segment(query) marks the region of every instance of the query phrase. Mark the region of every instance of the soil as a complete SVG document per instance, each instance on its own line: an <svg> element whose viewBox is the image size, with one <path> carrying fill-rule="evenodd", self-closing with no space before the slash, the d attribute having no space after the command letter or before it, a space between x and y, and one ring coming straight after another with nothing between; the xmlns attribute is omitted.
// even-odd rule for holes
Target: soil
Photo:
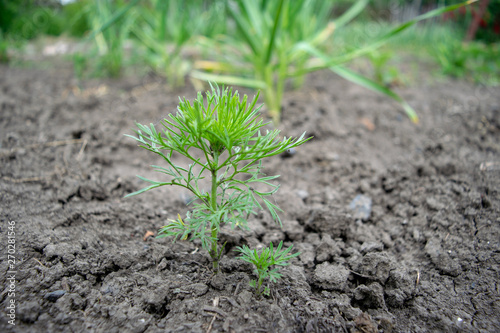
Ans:
<svg viewBox="0 0 500 333"><path fill-rule="evenodd" d="M163 188L125 199L125 195L146 186L136 175L161 179L149 166L162 162L123 134L133 134L134 122L155 123L177 108L178 96L197 97L194 88L166 89L163 80L151 75L147 77L77 82L69 68L49 69L8 68L0 66L0 206L2 259L11 253L16 261L1 260L0 279L2 285L0 331L29 332L475 332L500 332L500 89L459 82L424 82L396 90L419 112L420 124L411 124L397 103L322 71L311 75L302 89L285 93L281 130L284 136L299 136L304 130L315 138L291 153L263 161L267 175L280 174L281 189L273 196L282 209L283 230L273 223L269 213L261 212L248 220L252 231L222 230L221 239L228 242L220 273L213 276L208 255L197 243L144 236L149 231L155 232L170 220L187 212L187 193L175 188ZM282 240L302 253L281 271L283 278L272 285L270 295L257 299L248 282L255 277L251 267L236 258L235 246L262 246ZM9 324L9 303L15 299L15 326ZM9 251L8 239L15 243L15 251Z"/></svg>

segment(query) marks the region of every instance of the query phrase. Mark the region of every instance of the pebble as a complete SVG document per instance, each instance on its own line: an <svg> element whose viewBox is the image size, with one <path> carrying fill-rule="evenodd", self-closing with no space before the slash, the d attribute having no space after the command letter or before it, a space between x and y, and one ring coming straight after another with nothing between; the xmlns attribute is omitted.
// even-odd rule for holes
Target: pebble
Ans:
<svg viewBox="0 0 500 333"><path fill-rule="evenodd" d="M305 200L309 197L309 195L308 191L304 190L299 190L296 192L300 199Z"/></svg>
<svg viewBox="0 0 500 333"><path fill-rule="evenodd" d="M294 148L291 148L282 153L282 158L288 158L294 156L297 152L298 151Z"/></svg>
<svg viewBox="0 0 500 333"><path fill-rule="evenodd" d="M376 252L383 251L384 247L384 245L380 242L364 242L361 246L360 251L363 255L364 254L371 252Z"/></svg>
<svg viewBox="0 0 500 333"><path fill-rule="evenodd" d="M54 302L58 300L61 297L66 294L66 291L62 290L55 290L57 291L50 292L46 294L45 294L44 298L52 302Z"/></svg>
<svg viewBox="0 0 500 333"><path fill-rule="evenodd" d="M432 197L430 197L426 199L427 206L432 210L437 211L443 210L443 209L447 207L445 205L434 198Z"/></svg>
<svg viewBox="0 0 500 333"><path fill-rule="evenodd" d="M370 197L363 195L359 194L352 200L349 206L350 209L354 211L354 218L358 220L360 219L362 220L366 220L370 218L372 207L372 200Z"/></svg>

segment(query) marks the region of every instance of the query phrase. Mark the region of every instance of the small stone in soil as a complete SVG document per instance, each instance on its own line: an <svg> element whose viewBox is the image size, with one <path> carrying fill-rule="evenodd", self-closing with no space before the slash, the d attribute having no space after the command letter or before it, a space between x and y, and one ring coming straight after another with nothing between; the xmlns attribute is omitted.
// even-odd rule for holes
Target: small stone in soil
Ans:
<svg viewBox="0 0 500 333"><path fill-rule="evenodd" d="M308 191L304 190L297 190L297 194L300 199L305 200L309 197L309 195Z"/></svg>
<svg viewBox="0 0 500 333"><path fill-rule="evenodd" d="M57 291L50 292L46 294L45 294L44 298L52 302L54 302L61 297L66 294L66 291L62 290L55 290Z"/></svg>
<svg viewBox="0 0 500 333"><path fill-rule="evenodd" d="M349 206L350 209L354 211L354 218L357 219L366 220L370 217L372 208L372 200L371 198L364 195L359 194L352 200Z"/></svg>
<svg viewBox="0 0 500 333"><path fill-rule="evenodd" d="M426 199L427 206L432 210L434 211L438 211L442 210L447 207L442 203L437 200L433 197L430 197Z"/></svg>
<svg viewBox="0 0 500 333"><path fill-rule="evenodd" d="M298 151L294 148L290 148L292 149L289 149L282 153L281 156L283 158L288 158L294 156L297 152Z"/></svg>
<svg viewBox="0 0 500 333"><path fill-rule="evenodd" d="M364 254L372 252L378 252L383 250L384 246L381 242L364 242L361 246L360 251L363 255Z"/></svg>

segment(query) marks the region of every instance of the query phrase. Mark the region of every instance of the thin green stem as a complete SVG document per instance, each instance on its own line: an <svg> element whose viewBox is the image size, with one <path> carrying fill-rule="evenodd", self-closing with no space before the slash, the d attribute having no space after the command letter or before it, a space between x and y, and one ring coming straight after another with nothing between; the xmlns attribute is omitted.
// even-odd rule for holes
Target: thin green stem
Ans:
<svg viewBox="0 0 500 333"><path fill-rule="evenodd" d="M217 211L217 175L218 157L218 153L214 151L214 166L211 172L212 179L211 194L211 208L213 212ZM216 274L219 269L219 258L220 256L218 252L217 240L218 230L218 226L214 223L211 228L212 245L211 248L211 256L213 260L213 270Z"/></svg>
<svg viewBox="0 0 500 333"><path fill-rule="evenodd" d="M265 100L269 110L269 114L271 117L275 125L279 124L279 106L276 105L281 102L277 100L277 96L275 87L274 76L273 70L271 64L263 68L263 78L266 83Z"/></svg>
<svg viewBox="0 0 500 333"><path fill-rule="evenodd" d="M264 277L263 275L259 273L259 276L257 288L257 294L260 298L262 292L261 291L261 287L264 281Z"/></svg>

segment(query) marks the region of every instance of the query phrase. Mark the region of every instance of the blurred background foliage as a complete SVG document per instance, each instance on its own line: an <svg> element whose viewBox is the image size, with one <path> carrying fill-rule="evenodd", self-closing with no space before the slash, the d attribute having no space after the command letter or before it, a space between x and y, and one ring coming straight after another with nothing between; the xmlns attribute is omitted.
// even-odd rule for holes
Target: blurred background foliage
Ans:
<svg viewBox="0 0 500 333"><path fill-rule="evenodd" d="M227 82L261 89L277 96L278 108L285 80L290 80L288 89L300 87L304 79L299 73L307 73L320 58L326 64L325 56L334 59L346 54L352 54L389 33L401 24L438 8L461 3L456 0L254 0L254 7L241 0L74 0L0 0L0 62L21 62L29 45L35 44L44 49L36 56L61 55L73 63L76 77L101 76L119 77L135 66L161 74L170 86L185 85L187 79L199 89L204 79L218 77L220 82ZM346 68L336 73L346 78L392 97L390 89L411 82L418 66L426 65L435 75L462 79L490 85L500 85L500 0L480 0L472 4L425 20L393 36L387 43L353 57ZM265 77L274 81L272 90ZM357 74L346 71L353 69Z"/></svg>

